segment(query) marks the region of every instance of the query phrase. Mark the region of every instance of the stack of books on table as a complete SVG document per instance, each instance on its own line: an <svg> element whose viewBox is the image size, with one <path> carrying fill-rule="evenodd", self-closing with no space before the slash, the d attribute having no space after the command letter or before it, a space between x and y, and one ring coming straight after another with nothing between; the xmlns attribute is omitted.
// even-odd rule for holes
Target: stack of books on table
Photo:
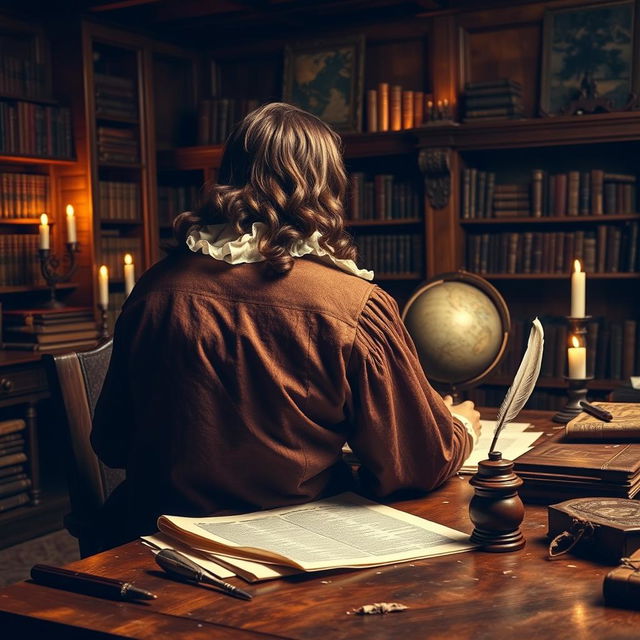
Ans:
<svg viewBox="0 0 640 640"><path fill-rule="evenodd" d="M25 451L25 440L26 422L21 419L13 419L0 422L0 512L26 504L30 501L29 490L31 486L31 480L26 472L25 465L27 458Z"/></svg>
<svg viewBox="0 0 640 640"><path fill-rule="evenodd" d="M465 84L464 100L465 110L464 121L470 121L490 119L523 118L522 87L518 82L508 79L494 81L470 83Z"/></svg>
<svg viewBox="0 0 640 640"><path fill-rule="evenodd" d="M44 352L58 351L67 349L71 350L94 347L97 342L99 335L92 308L87 307L64 307L60 309L39 309L7 310L3 311L2 348Z"/></svg>

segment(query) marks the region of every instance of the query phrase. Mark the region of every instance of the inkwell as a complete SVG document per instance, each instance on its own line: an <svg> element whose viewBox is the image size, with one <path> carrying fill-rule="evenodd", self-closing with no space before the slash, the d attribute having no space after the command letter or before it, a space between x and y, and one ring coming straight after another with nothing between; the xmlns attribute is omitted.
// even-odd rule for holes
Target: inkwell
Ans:
<svg viewBox="0 0 640 640"><path fill-rule="evenodd" d="M507 393L498 413L494 435L487 459L479 462L477 473L471 478L470 483L474 488L474 495L470 503L470 518L475 527L470 540L479 545L482 550L492 552L505 552L518 550L524 547L525 539L520 529L520 525L524 517L524 507L517 490L524 483L513 471L514 461L503 459L500 451L496 448L499 436L505 425L514 420L530 396L536 384L539 374L542 360L544 336L542 325L536 317L530 333L527 348L512 384Z"/></svg>

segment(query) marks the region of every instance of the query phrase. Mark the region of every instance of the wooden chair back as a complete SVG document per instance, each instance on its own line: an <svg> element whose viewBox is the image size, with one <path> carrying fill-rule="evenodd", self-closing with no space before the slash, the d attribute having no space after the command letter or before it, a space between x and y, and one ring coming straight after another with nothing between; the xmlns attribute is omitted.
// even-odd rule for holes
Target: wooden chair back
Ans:
<svg viewBox="0 0 640 640"><path fill-rule="evenodd" d="M93 450L90 441L93 415L109 364L112 350L112 340L110 339L90 351L44 356L53 400L56 406L61 428L61 436L66 444L68 487L72 512L65 517L65 526L74 537L78 538L81 556L85 557L101 550L100 537L100 527L96 519L96 515L110 494L124 479L124 470L109 468L102 464Z"/></svg>

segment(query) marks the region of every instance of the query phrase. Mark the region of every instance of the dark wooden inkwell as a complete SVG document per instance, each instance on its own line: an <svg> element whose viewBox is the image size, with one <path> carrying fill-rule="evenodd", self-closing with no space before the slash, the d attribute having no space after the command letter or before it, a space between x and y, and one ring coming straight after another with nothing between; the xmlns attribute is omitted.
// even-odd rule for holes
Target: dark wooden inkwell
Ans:
<svg viewBox="0 0 640 640"><path fill-rule="evenodd" d="M513 471L514 462L502 459L502 454L498 451L491 451L487 460L479 461L477 473L471 478L470 483L474 488L474 496L470 503L470 518L475 527L470 540L480 545L482 550L490 552L506 552L518 550L524 547L526 541L520 529L524 516L524 507L517 490L524 483Z"/></svg>

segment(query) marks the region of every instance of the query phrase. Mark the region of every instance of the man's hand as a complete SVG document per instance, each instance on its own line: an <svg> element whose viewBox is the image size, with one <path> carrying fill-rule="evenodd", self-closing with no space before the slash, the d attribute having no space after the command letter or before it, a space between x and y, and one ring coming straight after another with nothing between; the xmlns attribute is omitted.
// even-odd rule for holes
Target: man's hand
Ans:
<svg viewBox="0 0 640 640"><path fill-rule="evenodd" d="M473 402L469 401L465 401L457 405L453 405L453 397L447 394L444 398L445 404L452 414L457 414L467 419L471 424L477 438L479 437L481 432L480 413L476 410Z"/></svg>

